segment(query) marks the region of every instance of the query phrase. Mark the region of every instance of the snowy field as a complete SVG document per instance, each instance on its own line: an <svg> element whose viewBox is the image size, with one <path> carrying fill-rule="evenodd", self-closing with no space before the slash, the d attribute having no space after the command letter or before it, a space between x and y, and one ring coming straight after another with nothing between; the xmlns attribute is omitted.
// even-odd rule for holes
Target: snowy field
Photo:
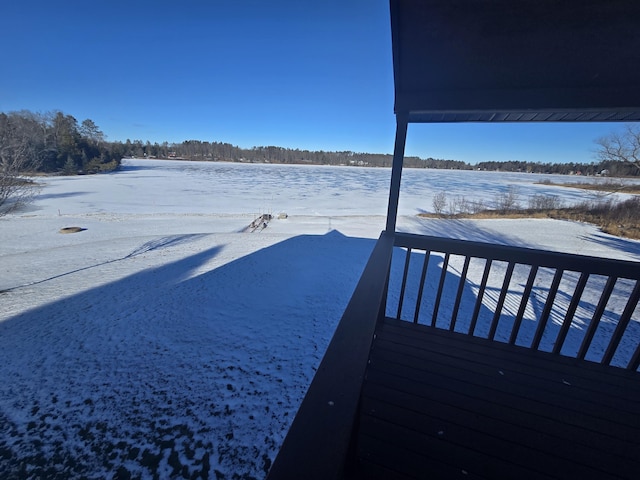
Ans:
<svg viewBox="0 0 640 480"><path fill-rule="evenodd" d="M121 171L107 175L45 178L42 192L31 206L0 219L0 478L262 478L269 468L385 222L390 170L348 167L260 165L141 160L126 160ZM440 191L488 202L513 184L522 198L535 194L556 195L568 204L592 198L590 192L536 183L542 180L567 181L567 177L487 172L405 170L400 205L399 230L640 261L640 243L603 234L591 225L548 220L449 221L420 219L415 214L432 209L432 195ZM265 229L245 230L256 217L267 212L275 217ZM85 230L61 235L61 228L76 226Z"/></svg>

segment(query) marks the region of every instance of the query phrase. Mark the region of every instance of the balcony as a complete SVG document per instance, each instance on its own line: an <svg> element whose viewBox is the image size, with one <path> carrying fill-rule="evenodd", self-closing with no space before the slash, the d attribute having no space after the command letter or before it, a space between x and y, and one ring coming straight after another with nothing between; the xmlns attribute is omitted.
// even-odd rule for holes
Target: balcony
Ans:
<svg viewBox="0 0 640 480"><path fill-rule="evenodd" d="M274 464L269 478L637 478L640 461L640 327L636 313L640 296L640 267L638 263L415 235L382 233ZM483 273L473 280L469 274L472 270Z"/></svg>

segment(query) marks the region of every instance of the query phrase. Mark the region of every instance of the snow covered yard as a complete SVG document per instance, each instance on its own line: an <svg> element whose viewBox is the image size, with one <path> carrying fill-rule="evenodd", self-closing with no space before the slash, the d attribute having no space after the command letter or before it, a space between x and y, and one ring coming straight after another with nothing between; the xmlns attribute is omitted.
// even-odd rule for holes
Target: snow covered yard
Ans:
<svg viewBox="0 0 640 480"><path fill-rule="evenodd" d="M119 173L89 177L50 178L34 205L0 220L0 475L4 478L39 477L131 478L263 478L275 456L384 223L389 171L379 169L213 164L132 160ZM424 172L407 173L408 196L401 201L400 230L634 260L640 259L640 243L603 235L590 225L544 220L435 221L416 218L433 186L418 186ZM240 233L260 212L288 212L288 219L274 219L264 231ZM479 191L492 191L509 182L511 177L490 178L479 171L480 186L467 187ZM514 177L522 189L552 188ZM59 229L75 225L87 230L65 236ZM446 185L446 175L437 171L436 180ZM462 190L460 174L451 183ZM567 190L567 200L582 193ZM262 181L256 185L256 168Z"/></svg>
<svg viewBox="0 0 640 480"><path fill-rule="evenodd" d="M218 475L259 476L267 470L354 286L373 242L330 232L323 236L300 235L291 238L267 234L246 237L242 234L187 234L137 240L126 256L112 250L112 258L86 259L83 267L72 261L79 247L54 249L40 263L40 272L52 271L37 282L2 293L1 341L2 467L3 476L84 475L97 478L120 472L119 476L159 474L163 477L198 473L213 478ZM47 270L45 265L53 254L62 263L57 271ZM337 249L347 256L331 255ZM34 307L23 303L30 297Z"/></svg>

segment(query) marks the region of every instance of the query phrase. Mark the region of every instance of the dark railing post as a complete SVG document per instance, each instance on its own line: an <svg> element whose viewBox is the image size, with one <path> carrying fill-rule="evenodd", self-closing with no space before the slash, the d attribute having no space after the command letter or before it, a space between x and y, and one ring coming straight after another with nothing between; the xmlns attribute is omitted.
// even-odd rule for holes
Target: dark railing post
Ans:
<svg viewBox="0 0 640 480"><path fill-rule="evenodd" d="M517 314L515 318L511 333L508 344L515 345L522 322L533 288L539 268L538 264L533 264L531 267L526 285L523 292Z"/></svg>
<svg viewBox="0 0 640 480"><path fill-rule="evenodd" d="M407 115L399 113L396 116L397 123L391 179L386 226L386 231L390 233L395 232L397 216L399 197L402 170L406 140L408 121Z"/></svg>
<svg viewBox="0 0 640 480"><path fill-rule="evenodd" d="M571 302L567 310L555 343L553 348L552 353L559 354L561 351L571 326L573 319L578 307L590 274L582 272L572 296Z"/></svg>
<svg viewBox="0 0 640 480"><path fill-rule="evenodd" d="M640 298L640 279L635 284L633 291L630 296L622 314L619 320L611 341L606 351L602 360L603 364L609 365L628 326L636 306Z"/></svg>

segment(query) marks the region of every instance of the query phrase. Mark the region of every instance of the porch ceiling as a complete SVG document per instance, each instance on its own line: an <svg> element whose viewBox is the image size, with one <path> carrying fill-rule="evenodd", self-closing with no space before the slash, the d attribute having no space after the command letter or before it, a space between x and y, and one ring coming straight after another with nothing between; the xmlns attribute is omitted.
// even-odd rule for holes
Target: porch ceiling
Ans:
<svg viewBox="0 0 640 480"><path fill-rule="evenodd" d="M391 10L395 87L395 112L407 116L409 122L629 121L640 121L640 2L635 0L428 0L391 0Z"/></svg>

